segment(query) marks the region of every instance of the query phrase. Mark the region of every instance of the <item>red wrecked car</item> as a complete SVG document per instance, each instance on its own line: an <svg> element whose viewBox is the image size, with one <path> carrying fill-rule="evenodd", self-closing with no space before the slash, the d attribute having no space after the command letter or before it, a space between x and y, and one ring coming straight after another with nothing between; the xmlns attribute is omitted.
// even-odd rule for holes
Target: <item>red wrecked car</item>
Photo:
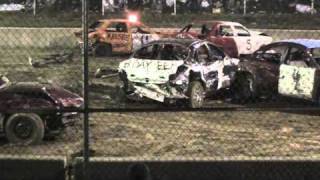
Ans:
<svg viewBox="0 0 320 180"><path fill-rule="evenodd" d="M26 145L33 144L39 144L46 135L56 135L62 128L76 120L77 112L59 113L55 112L58 110L79 108L83 105L83 100L80 96L61 87L55 86L49 84L31 83L24 82L16 83L11 83L6 77L2 76L0 79L0 132L4 133L10 143ZM30 113L28 112L34 110L38 113ZM24 113L26 110L28 113Z"/></svg>
<svg viewBox="0 0 320 180"><path fill-rule="evenodd" d="M260 48L261 46L266 45L272 42L272 38L264 33L259 32L250 30L245 27L241 24L236 22L220 21L200 21L193 24L190 24L184 27L176 36L178 38L195 38L204 39L222 47L224 51L231 57L236 58L243 55L247 55L251 54ZM202 28L196 29L192 29L192 27L198 25Z"/></svg>

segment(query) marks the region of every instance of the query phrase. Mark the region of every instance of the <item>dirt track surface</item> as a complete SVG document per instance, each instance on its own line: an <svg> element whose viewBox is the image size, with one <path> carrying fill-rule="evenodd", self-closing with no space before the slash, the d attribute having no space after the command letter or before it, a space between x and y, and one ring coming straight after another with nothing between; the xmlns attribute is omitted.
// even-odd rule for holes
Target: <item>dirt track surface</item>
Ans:
<svg viewBox="0 0 320 180"><path fill-rule="evenodd" d="M172 158L177 157L191 157L200 158L205 157L216 158L220 158L224 157L228 158L237 157L249 158L256 157L276 157L309 158L320 159L320 116L314 116L303 114L299 114L280 112L158 112L156 113L100 113L92 114L90 121L90 148L95 151L94 156L115 157L168 157ZM4 139L0 139L0 153L14 155L61 155L70 156L75 153L79 152L82 146L82 137L81 122L79 121L78 125L69 128L54 140L46 140L43 144L36 146L16 146L7 144Z"/></svg>
<svg viewBox="0 0 320 180"><path fill-rule="evenodd" d="M183 156L186 157L232 157L236 156L253 157L309 157L320 158L320 134L318 128L320 124L320 118L317 116L313 116L276 112L198 112L162 113L107 113L95 114L91 119L92 126L91 130L92 136L91 140L93 149L100 155L109 157L118 156L122 157L133 156L141 156L148 157L152 156L169 157Z"/></svg>

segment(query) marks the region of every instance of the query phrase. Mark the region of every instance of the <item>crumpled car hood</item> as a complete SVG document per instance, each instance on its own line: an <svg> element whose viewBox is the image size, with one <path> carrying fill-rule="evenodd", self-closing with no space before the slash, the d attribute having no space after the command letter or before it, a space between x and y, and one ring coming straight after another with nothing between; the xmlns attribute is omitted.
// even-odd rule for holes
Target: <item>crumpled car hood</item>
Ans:
<svg viewBox="0 0 320 180"><path fill-rule="evenodd" d="M140 59L132 58L128 60L126 60L121 62L119 66L119 71L125 71L127 75L128 80L132 82L145 83L159 84L163 84L169 81L169 76L176 73L179 66L180 66L185 62L182 60L154 60Z"/></svg>

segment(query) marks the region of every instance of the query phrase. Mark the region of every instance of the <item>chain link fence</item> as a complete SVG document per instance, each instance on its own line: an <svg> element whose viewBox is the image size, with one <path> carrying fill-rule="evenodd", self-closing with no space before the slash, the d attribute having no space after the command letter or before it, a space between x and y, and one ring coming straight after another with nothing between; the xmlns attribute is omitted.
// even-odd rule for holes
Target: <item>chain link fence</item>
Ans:
<svg viewBox="0 0 320 180"><path fill-rule="evenodd" d="M219 6L217 1L210 2L210 11L203 12L182 13L183 5L178 5L178 14L174 16L154 13L154 9L146 7L138 13L129 11L125 15L122 11L110 12L104 8L105 14L101 15L103 3L96 7L91 4L88 14L80 12L81 4L71 3L70 9L58 8L54 10L47 9L40 3L36 14L31 10L20 11L18 4L28 5L32 2L3 2L0 6L0 62L0 112L0 157L34 157L34 159L64 157L67 163L67 167L71 167L77 157L84 157L86 164L90 158L153 160L169 159L174 160L192 159L211 160L217 159L242 160L290 159L295 160L319 160L320 155L319 112L320 97L319 93L320 43L320 32L317 28L319 17L316 11L318 2L312 2L310 12L300 12L296 9L298 2L288 2L280 7L288 7L288 11L281 11L272 14L267 7L277 2L253 2L223 1ZM83 31L87 36L88 42L82 37ZM205 2L191 2L204 6ZM80 26L88 24L88 31ZM248 15L238 15L244 12Z"/></svg>

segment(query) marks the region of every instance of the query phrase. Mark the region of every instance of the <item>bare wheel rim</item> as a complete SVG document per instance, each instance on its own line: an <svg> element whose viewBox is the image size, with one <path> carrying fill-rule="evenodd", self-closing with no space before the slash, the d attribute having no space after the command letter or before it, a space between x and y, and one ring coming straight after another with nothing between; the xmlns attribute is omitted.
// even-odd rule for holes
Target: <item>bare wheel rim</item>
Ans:
<svg viewBox="0 0 320 180"><path fill-rule="evenodd" d="M21 139L27 139L31 137L33 132L33 127L32 123L29 119L25 118L19 118L14 125L13 130L16 136Z"/></svg>

